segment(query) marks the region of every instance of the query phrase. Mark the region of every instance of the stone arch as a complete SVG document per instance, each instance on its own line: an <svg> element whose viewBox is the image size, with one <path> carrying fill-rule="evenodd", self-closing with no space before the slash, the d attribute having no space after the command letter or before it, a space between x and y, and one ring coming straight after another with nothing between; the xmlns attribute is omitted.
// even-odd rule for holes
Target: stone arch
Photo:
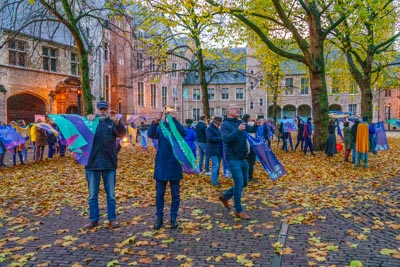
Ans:
<svg viewBox="0 0 400 267"><path fill-rule="evenodd" d="M35 115L45 115L47 110L46 105L46 101L42 97L28 93L20 93L9 97L7 100L7 120L10 121L23 120L27 123L33 123L35 119Z"/></svg>
<svg viewBox="0 0 400 267"><path fill-rule="evenodd" d="M342 109L341 105L337 104L331 104L333 105L329 105L329 111L337 111L335 112L339 111L342 111Z"/></svg>
<svg viewBox="0 0 400 267"><path fill-rule="evenodd" d="M303 104L298 106L298 111L297 115L301 117L311 117L311 108L310 106L306 104Z"/></svg>
<svg viewBox="0 0 400 267"><path fill-rule="evenodd" d="M283 107L283 116L286 116L288 118L294 118L296 115L296 109L294 105L288 104Z"/></svg>
<svg viewBox="0 0 400 267"><path fill-rule="evenodd" d="M78 107L75 105L71 105L69 106L68 106L66 110L66 114L78 114Z"/></svg>

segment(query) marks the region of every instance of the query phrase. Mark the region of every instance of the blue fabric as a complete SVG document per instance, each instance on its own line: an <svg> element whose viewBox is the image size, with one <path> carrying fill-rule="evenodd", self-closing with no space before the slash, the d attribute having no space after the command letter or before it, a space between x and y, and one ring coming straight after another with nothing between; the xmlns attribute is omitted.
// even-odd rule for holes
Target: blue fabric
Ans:
<svg viewBox="0 0 400 267"><path fill-rule="evenodd" d="M98 195L101 177L103 178L103 182L106 193L107 199L107 216L109 221L116 221L116 200L115 196L116 174L116 170L95 171L86 170L86 177L88 185L89 195L88 201L89 207L89 217L91 222L99 220L99 214Z"/></svg>
<svg viewBox="0 0 400 267"><path fill-rule="evenodd" d="M172 180L168 181L160 180L156 180L156 215L157 217L162 219L164 215L164 210L165 196L166 188L169 181L170 186L171 198L172 198L171 202L170 213L171 220L175 220L177 218L180 204L180 180Z"/></svg>
<svg viewBox="0 0 400 267"><path fill-rule="evenodd" d="M147 142L148 130L140 130L139 128L139 130L141 137L141 145L144 150L148 151L148 146Z"/></svg>
<svg viewBox="0 0 400 267"><path fill-rule="evenodd" d="M193 128L189 127L186 127L186 135L184 138L184 139L187 143L192 151L195 158L197 158L196 148L196 144L197 136L196 132Z"/></svg>
<svg viewBox="0 0 400 267"><path fill-rule="evenodd" d="M211 177L211 181L213 185L219 184L218 183L218 179L220 167L221 160L221 156L212 156L210 157L212 164Z"/></svg>
<svg viewBox="0 0 400 267"><path fill-rule="evenodd" d="M4 150L11 149L26 142L26 139L19 134L12 126L0 126L0 143L1 141L4 147Z"/></svg>
<svg viewBox="0 0 400 267"><path fill-rule="evenodd" d="M207 143L207 149L206 149L208 157L214 156L221 157L222 155L222 136L220 131L214 124L210 124L206 131Z"/></svg>
<svg viewBox="0 0 400 267"><path fill-rule="evenodd" d="M373 151L382 150L388 150L389 148L386 133L383 122L379 122L375 124L375 150Z"/></svg>
<svg viewBox="0 0 400 267"><path fill-rule="evenodd" d="M248 181L248 174L249 168L247 160L243 159L244 160L232 160L228 161L229 169L231 173L233 179L234 185L223 193L223 197L227 200L233 197L234 199L234 207L236 212L242 212L243 208L241 204L241 199L243 188L247 187Z"/></svg>
<svg viewBox="0 0 400 267"><path fill-rule="evenodd" d="M209 157L207 154L207 144L205 143L199 143L198 141L197 145L199 149L199 171L202 172L203 162L203 158L205 162L204 164L205 166L205 171L207 172L211 171L209 169Z"/></svg>
<svg viewBox="0 0 400 267"><path fill-rule="evenodd" d="M297 130L296 124L295 124L293 119L281 119L277 121L280 122L282 126L281 127L283 128L283 132L293 132Z"/></svg>
<svg viewBox="0 0 400 267"><path fill-rule="evenodd" d="M238 126L244 121L234 118L226 118L221 125L221 128L220 128L224 144L225 156L228 162L232 160L243 160L247 158L248 151L246 138L245 131L239 131Z"/></svg>
<svg viewBox="0 0 400 267"><path fill-rule="evenodd" d="M158 139L158 148L155 159L154 171L153 178L162 181L181 180L183 176L182 171L182 167L181 165L174 155L174 152L172 148L171 144L168 139L164 136L158 123L152 122L148 131L148 137L154 139ZM186 132L185 128L174 118L173 119L178 130L181 135L185 136ZM168 129L169 125L165 122L163 122Z"/></svg>

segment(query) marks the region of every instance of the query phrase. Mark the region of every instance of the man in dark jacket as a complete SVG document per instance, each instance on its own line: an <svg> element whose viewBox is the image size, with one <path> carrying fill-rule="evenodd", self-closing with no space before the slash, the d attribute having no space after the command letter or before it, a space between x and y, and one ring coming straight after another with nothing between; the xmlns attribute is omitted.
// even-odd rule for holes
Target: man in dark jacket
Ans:
<svg viewBox="0 0 400 267"><path fill-rule="evenodd" d="M212 185L219 187L220 185L218 181L218 176L220 168L220 165L222 157L222 137L219 128L222 122L222 117L214 117L213 121L206 130L207 144L207 156L211 159L212 165L211 179Z"/></svg>
<svg viewBox="0 0 400 267"><path fill-rule="evenodd" d="M199 149L199 168L200 172L202 172L203 162L205 156L205 170L207 175L211 175L209 168L209 157L207 156L206 147L207 147L206 130L207 129L206 120L207 117L204 115L202 115L195 128L197 137L197 145Z"/></svg>
<svg viewBox="0 0 400 267"><path fill-rule="evenodd" d="M90 229L98 226L99 216L98 195L101 176L103 179L104 185L107 197L107 214L110 228L115 228L119 226L116 220L116 205L115 190L116 180L117 156L116 137L121 138L125 136L126 131L124 126L115 114L112 118L108 114L108 103L103 101L102 101L97 104L99 121L94 137L92 148L89 157L87 165L85 166L86 178L88 183L89 195L88 201L89 205L89 211L90 223L84 227ZM96 116L92 115L88 115L88 120L94 120Z"/></svg>
<svg viewBox="0 0 400 267"><path fill-rule="evenodd" d="M248 151L246 135L245 136L246 124L242 120L238 120L239 110L236 105L229 105L227 109L227 117L221 125L221 131L224 147L225 154L232 177L234 182L234 186L219 195L219 199L223 204L225 208L229 209L230 207L228 200L233 197L234 198L235 216L239 218L248 220L251 217L245 213L241 204L241 197L243 188L247 186L248 180L249 166L247 161Z"/></svg>
<svg viewBox="0 0 400 267"><path fill-rule="evenodd" d="M167 130L170 131L170 124L174 123L180 135L184 137L186 134L186 129L178 121L175 117L177 111L165 111L171 113L172 119L173 122L167 121L161 121L163 113L161 113L160 118L155 120L152 122L148 131L148 137L154 139L158 139L158 148L155 159L154 175L153 176L156 182L156 214L157 218L153 227L155 231L161 228L163 224L164 206L165 194L168 182L170 186L171 198L170 219L171 228L174 229L178 228L177 218L180 204L180 181L183 177L182 172L182 166L175 157L172 146L168 138L164 134L159 123L163 123Z"/></svg>

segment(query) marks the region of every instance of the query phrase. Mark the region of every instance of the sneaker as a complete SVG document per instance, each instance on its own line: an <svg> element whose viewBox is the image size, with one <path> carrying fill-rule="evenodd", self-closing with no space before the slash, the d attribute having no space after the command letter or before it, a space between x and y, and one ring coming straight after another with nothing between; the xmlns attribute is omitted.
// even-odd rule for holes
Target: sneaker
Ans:
<svg viewBox="0 0 400 267"><path fill-rule="evenodd" d="M112 228L116 228L120 227L119 223L116 221L110 221L109 223L109 227Z"/></svg>
<svg viewBox="0 0 400 267"><path fill-rule="evenodd" d="M171 219L171 223L170 221L171 227L173 229L177 229L179 225L176 219Z"/></svg>
<svg viewBox="0 0 400 267"><path fill-rule="evenodd" d="M99 226L98 221L91 221L90 223L84 226L84 228L89 230L94 228L98 226L98 224Z"/></svg>
<svg viewBox="0 0 400 267"><path fill-rule="evenodd" d="M206 172L205 175L211 176L211 172Z"/></svg>

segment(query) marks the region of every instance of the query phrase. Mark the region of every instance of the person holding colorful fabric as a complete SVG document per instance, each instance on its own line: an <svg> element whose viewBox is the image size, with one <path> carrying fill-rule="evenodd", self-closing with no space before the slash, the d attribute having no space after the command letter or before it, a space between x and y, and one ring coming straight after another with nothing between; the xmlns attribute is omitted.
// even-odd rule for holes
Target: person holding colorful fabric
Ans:
<svg viewBox="0 0 400 267"><path fill-rule="evenodd" d="M117 137L122 138L126 135L126 129L117 116L109 117L108 110L109 107L107 102L101 101L97 105L99 121L96 130L91 150L88 161L85 167L86 177L88 185L89 197L88 199L90 223L85 226L86 229L91 229L97 226L100 216L99 212L98 197L100 181L102 176L107 198L107 216L110 228L115 228L119 226L116 220L116 203L115 192L116 180L117 158L117 152L116 141ZM88 115L88 119L92 121L95 119L95 115Z"/></svg>
<svg viewBox="0 0 400 267"><path fill-rule="evenodd" d="M325 155L326 153L328 157L332 157L333 155L337 153L336 144L336 130L335 132L336 127L335 123L333 120L329 120L328 125L328 137L326 142Z"/></svg>
<svg viewBox="0 0 400 267"><path fill-rule="evenodd" d="M167 120L163 121L161 120L164 112L161 113L159 118L153 121L152 122L148 131L148 136L153 139L158 139L158 149L156 153L154 171L153 177L156 183L156 221L153 227L156 230L160 229L163 225L165 195L167 184L169 183L171 195L170 222L172 230L178 228L177 218L180 204L180 181L183 177L182 171L182 167L178 160L175 158L173 148L168 138L164 133L162 128L161 123L165 126L164 130L171 131L171 124L175 125L180 135L184 137L186 135L186 131L183 125L175 118L176 112L167 109L165 114L169 114L173 117L170 117L172 121Z"/></svg>
<svg viewBox="0 0 400 267"><path fill-rule="evenodd" d="M231 174L233 179L234 185L224 192L219 195L219 200L221 201L225 208L230 209L229 199L234 198L235 216L242 219L249 220L250 216L245 213L241 203L242 190L247 186L248 182L249 166L247 160L248 151L247 140L245 133L246 129L246 123L243 121L238 119L239 115L239 108L235 105L228 105L227 112L227 117L221 125L221 133L224 144L225 154Z"/></svg>
<svg viewBox="0 0 400 267"><path fill-rule="evenodd" d="M345 156L344 161L347 162L349 161L349 157L351 150L352 139L352 135L351 130L349 126L349 122L347 121L345 122L344 123L344 128L343 130L344 134L345 152Z"/></svg>
<svg viewBox="0 0 400 267"><path fill-rule="evenodd" d="M360 166L360 162L362 161L364 162L363 166L364 168L368 167L368 163L369 141L369 135L368 120L368 116L363 116L363 118L362 122L358 124L356 138L356 153L355 166L358 167Z"/></svg>
<svg viewBox="0 0 400 267"><path fill-rule="evenodd" d="M303 120L299 118L297 126L298 129L297 134L297 142L295 146L295 151L296 151L299 144L300 144L300 149L303 150L303 143L304 139L303 136L304 126L304 122Z"/></svg>
<svg viewBox="0 0 400 267"><path fill-rule="evenodd" d="M356 161L356 143L357 129L360 122L358 116L355 116L355 120L354 123L351 128L352 140L352 163L355 163Z"/></svg>
<svg viewBox="0 0 400 267"><path fill-rule="evenodd" d="M38 162L43 160L44 153L46 142L47 144L46 135L46 130L38 126L36 126L35 129L35 145L36 149L35 156L35 162ZM42 121L40 119L36 122L38 123L41 123Z"/></svg>
<svg viewBox="0 0 400 267"><path fill-rule="evenodd" d="M207 126L206 121L207 117L204 115L202 115L195 128L197 136L197 145L199 149L199 166L200 172L202 172L203 162L204 158L205 159L205 163L204 163L206 175L211 175L209 167L209 159L206 152L207 143L206 136L206 132Z"/></svg>
<svg viewBox="0 0 400 267"><path fill-rule="evenodd" d="M311 155L315 156L315 155L312 142L312 136L313 132L312 125L312 118L308 118L307 121L308 122L304 125L303 134L304 142L305 142L303 150L304 152L304 154L305 156L309 147L310 151Z"/></svg>

